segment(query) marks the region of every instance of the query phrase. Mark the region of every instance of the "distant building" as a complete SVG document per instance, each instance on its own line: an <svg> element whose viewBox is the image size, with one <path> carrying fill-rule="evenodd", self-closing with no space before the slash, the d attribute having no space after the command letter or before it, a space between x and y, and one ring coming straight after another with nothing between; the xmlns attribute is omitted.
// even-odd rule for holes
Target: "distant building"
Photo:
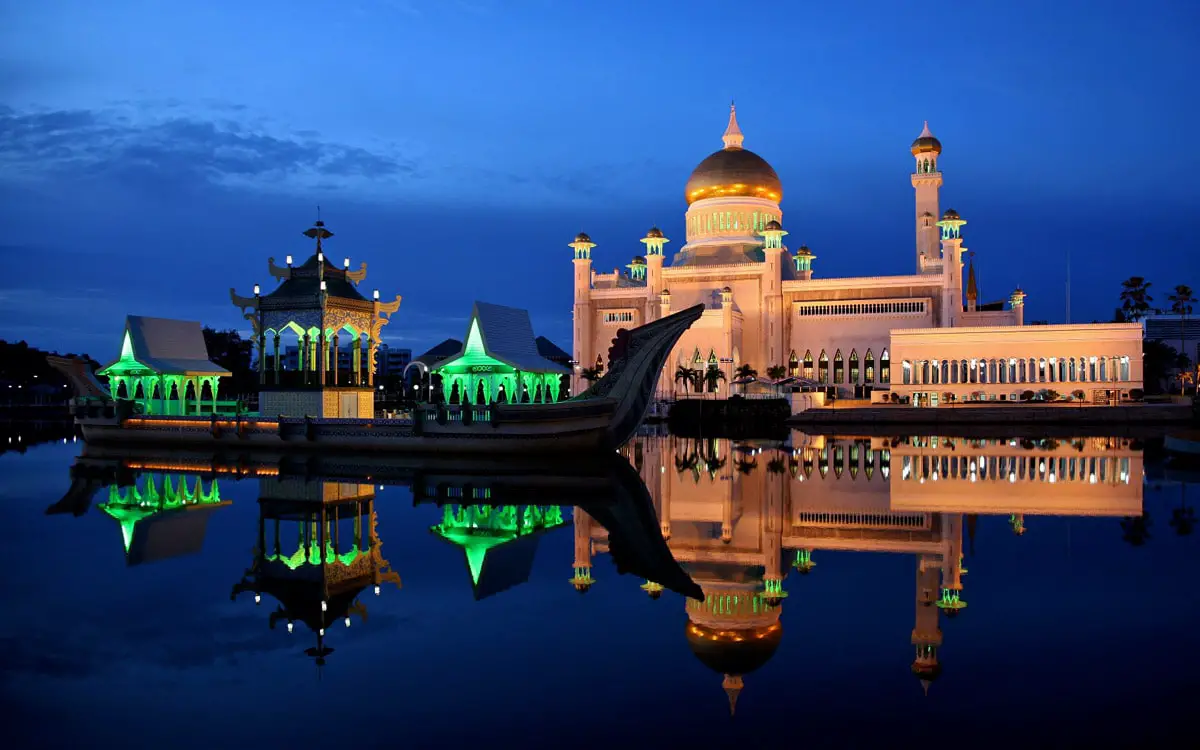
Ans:
<svg viewBox="0 0 1200 750"><path fill-rule="evenodd" d="M1187 354L1193 364L1200 358L1200 318L1192 316L1184 316L1169 314L1161 314L1143 318L1144 339L1149 340L1160 341L1179 351L1182 344L1182 352Z"/></svg>
<svg viewBox="0 0 1200 750"><path fill-rule="evenodd" d="M412 359L412 350L408 348L394 348L384 343L377 349L376 360L377 373L381 376L386 377L394 375L398 376L402 375ZM347 351L346 356L350 356Z"/></svg>

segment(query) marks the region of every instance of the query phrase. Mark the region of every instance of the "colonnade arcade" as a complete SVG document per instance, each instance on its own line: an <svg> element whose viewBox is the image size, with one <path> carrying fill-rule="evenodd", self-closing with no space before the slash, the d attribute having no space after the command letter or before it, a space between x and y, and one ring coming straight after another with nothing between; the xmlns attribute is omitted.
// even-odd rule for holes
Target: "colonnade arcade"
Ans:
<svg viewBox="0 0 1200 750"><path fill-rule="evenodd" d="M112 394L118 399L131 400L141 405L145 414L183 416L216 413L218 408L217 395L220 376L211 375L161 374L116 374L110 371L107 376Z"/></svg>
<svg viewBox="0 0 1200 750"><path fill-rule="evenodd" d="M903 360L902 384L964 384L1087 383L1129 381L1131 377L1131 364L1129 356L1100 356L1021 358Z"/></svg>
<svg viewBox="0 0 1200 750"><path fill-rule="evenodd" d="M306 328L292 319L263 331L258 338L259 351L267 354L259 357L260 385L285 385L285 372L298 372L300 381L291 385L370 386L374 384L374 361L378 343L370 334L349 323L337 328L310 326ZM294 346L296 353L294 368L285 366L285 360L291 360L288 350Z"/></svg>
<svg viewBox="0 0 1200 750"><path fill-rule="evenodd" d="M561 389L561 377L559 373L526 372L513 369L495 370L487 372L454 372L448 370L434 370L440 376L442 392L445 403L451 403L453 396L457 395L459 403L487 404L492 403L550 403L559 401Z"/></svg>
<svg viewBox="0 0 1200 750"><path fill-rule="evenodd" d="M796 377L822 384L835 385L841 384L858 385L888 384L891 379L891 365L889 352L886 346L877 353L869 347L861 355L857 348L851 348L848 354L844 354L843 349L837 347L832 356L824 348L814 357L813 351L807 349L801 358L795 350L791 351L787 364L787 374L791 377Z"/></svg>

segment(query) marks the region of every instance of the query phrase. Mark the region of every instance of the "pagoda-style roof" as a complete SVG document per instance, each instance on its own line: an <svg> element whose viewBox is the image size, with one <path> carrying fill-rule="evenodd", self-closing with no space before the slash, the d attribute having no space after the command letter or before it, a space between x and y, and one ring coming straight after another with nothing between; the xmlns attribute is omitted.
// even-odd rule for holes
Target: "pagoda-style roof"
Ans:
<svg viewBox="0 0 1200 750"><path fill-rule="evenodd" d="M267 294L262 295L262 299L274 302L285 302L289 305L306 301L318 301L321 293L320 285L322 280L326 283L325 293L330 298L363 302L368 302L367 298L358 292L353 279L347 276L359 276L358 272L350 272L333 264L329 256L319 252L314 254L300 266L292 267L289 273L275 290Z"/></svg>
<svg viewBox="0 0 1200 750"><path fill-rule="evenodd" d="M434 369L439 370L452 366L465 367L493 363L499 363L525 372L540 373L567 373L570 369L545 358L539 354L528 312L522 309L475 301L464 344L459 353L438 363Z"/></svg>
<svg viewBox="0 0 1200 750"><path fill-rule="evenodd" d="M566 362L571 359L571 355L563 350L544 336L538 336L535 340L536 349L540 356L553 362L560 360Z"/></svg>
<svg viewBox="0 0 1200 750"><path fill-rule="evenodd" d="M194 376L230 376L231 372L210 361L200 322L129 315L126 319L120 357L99 370L98 375L125 374L132 370L145 370L149 374Z"/></svg>

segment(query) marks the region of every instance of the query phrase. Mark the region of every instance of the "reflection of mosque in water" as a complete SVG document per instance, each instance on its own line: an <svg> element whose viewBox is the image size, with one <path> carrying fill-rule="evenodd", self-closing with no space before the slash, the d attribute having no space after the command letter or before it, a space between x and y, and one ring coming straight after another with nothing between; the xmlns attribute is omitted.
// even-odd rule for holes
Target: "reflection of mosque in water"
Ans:
<svg viewBox="0 0 1200 750"><path fill-rule="evenodd" d="M793 433L792 446L678 438L636 438L622 449L648 486L671 551L704 591L704 601L687 600L686 640L699 660L720 675L733 711L744 677L769 662L782 638L781 612L787 595L782 582L791 568L803 575L814 571L818 551L862 551L899 553L913 556L915 616L910 642L916 651L910 668L926 691L939 674L940 616L955 617L965 606L963 544L972 537L978 514L1007 515L1016 533L1023 533L1026 514L1134 516L1142 514L1142 457L1125 439L1089 439L1058 441L984 440L954 438L824 438ZM577 509L575 516L575 586L583 591L593 584L592 555L607 552L607 534ZM650 580L642 587L655 597L661 590Z"/></svg>

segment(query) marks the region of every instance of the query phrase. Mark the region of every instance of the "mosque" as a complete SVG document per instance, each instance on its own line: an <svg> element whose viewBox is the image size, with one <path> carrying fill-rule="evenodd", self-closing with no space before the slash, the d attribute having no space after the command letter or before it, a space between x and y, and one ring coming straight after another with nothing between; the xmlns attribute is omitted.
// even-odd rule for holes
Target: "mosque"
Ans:
<svg viewBox="0 0 1200 750"><path fill-rule="evenodd" d="M788 375L845 395L862 395L903 383L914 404L937 405L937 399L1007 400L1025 387L979 388L978 384L1053 382L1061 361L1066 382L1066 354L1083 354L1110 364L1099 380L1122 381L1105 385L1105 398L1127 398L1129 387L1140 387L1140 361L1129 367L1130 354L1140 354L1140 337L1131 331L1103 331L1095 347L1085 346L1095 332L1082 326L1040 326L1036 337L1023 327L1025 293L1018 287L1004 300L980 301L973 261L964 271L963 216L953 209L940 210L942 145L926 124L909 149L914 159L914 269L910 275L821 278L814 276L818 253L803 244L793 251L784 244L783 185L772 165L745 146L735 107L731 106L722 148L702 160L686 182L686 239L668 267L665 256L668 238L655 226L641 240L645 254L633 256L626 270L600 274L592 268L593 239L581 232L574 240L574 392L581 390L584 369L604 367L605 354L619 328L632 328L696 304L705 304L704 316L679 340L660 382L659 398L672 397L677 366L704 372L714 367L725 377L708 379L710 391L726 389L742 364L764 375L769 367L784 367ZM921 338L915 359L902 363L894 355L893 334L911 330L934 335ZM961 384L960 389L921 389L923 384ZM937 329L952 329L959 335L943 341ZM969 353L960 362L959 343L967 343ZM1086 373L1071 374L1071 381L1086 381ZM1041 370L1026 371L1026 360Z"/></svg>

